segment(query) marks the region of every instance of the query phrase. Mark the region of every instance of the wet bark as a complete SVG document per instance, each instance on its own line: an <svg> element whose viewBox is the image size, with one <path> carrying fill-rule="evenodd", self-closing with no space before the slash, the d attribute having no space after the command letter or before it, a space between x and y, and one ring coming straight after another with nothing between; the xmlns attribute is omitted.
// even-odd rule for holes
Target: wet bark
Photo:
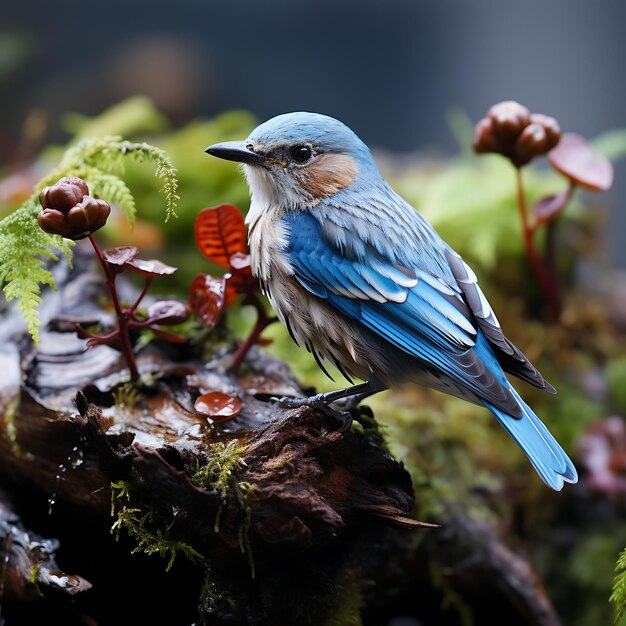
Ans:
<svg viewBox="0 0 626 626"><path fill-rule="evenodd" d="M425 533L439 533L439 549L454 565L472 555L473 540L447 529L435 529L414 519L414 492L406 469L387 452L373 416L366 408L352 409L353 428L343 431L335 418L308 408L285 410L268 401L271 396L303 394L286 365L254 348L236 375L226 368L234 347L227 342L203 358L200 342L171 347L156 342L141 352L138 361L142 381L132 387L124 385L129 376L119 353L103 345L84 352L84 341L68 330L77 318L111 325L111 317L104 312L99 276L90 262L77 257L74 270L57 267L58 293L46 294L40 346L34 346L23 330L18 312L7 311L0 327L0 413L3 417L0 435L0 540L3 544L2 609L7 624L20 623L18 616L46 616L46 623L108 624L153 623L182 624L348 624L348 612L374 624L384 624L399 614L392 605L409 594L423 593L424 616L439 596L427 574L428 553L420 563L412 546ZM490 537L490 556L477 570L484 579L480 586L467 581L459 565L459 585L478 598L491 587L508 623L554 626L557 620L531 568ZM209 391L218 391L240 399L243 409L235 419L215 425L193 408L196 397ZM470 523L461 517L457 523L464 528Z"/></svg>

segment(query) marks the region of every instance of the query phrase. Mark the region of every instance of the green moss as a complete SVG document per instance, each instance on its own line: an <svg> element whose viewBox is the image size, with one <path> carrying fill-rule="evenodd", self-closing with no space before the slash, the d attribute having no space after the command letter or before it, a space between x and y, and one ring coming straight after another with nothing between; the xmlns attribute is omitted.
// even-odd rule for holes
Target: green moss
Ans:
<svg viewBox="0 0 626 626"><path fill-rule="evenodd" d="M235 600L221 585L217 584L209 571L204 579L200 595L200 602L199 611L201 615L217 613L217 614L232 613L236 607Z"/></svg>
<svg viewBox="0 0 626 626"><path fill-rule="evenodd" d="M238 439L234 439L226 443L218 442L209 446L206 451L208 460L203 465L197 457L190 468L191 480L197 485L206 489L216 489L225 498L232 487L232 474L243 466L242 455L248 447L240 443Z"/></svg>
<svg viewBox="0 0 626 626"><path fill-rule="evenodd" d="M30 569L29 582L34 585L38 587L38 579L41 567L40 564L31 564Z"/></svg>
<svg viewBox="0 0 626 626"><path fill-rule="evenodd" d="M15 457L27 460L34 460L33 455L29 452L22 450L17 439L17 430L15 422L15 418L18 406L20 401L16 400L7 404L4 414L5 431L10 444L12 453Z"/></svg>
<svg viewBox="0 0 626 626"><path fill-rule="evenodd" d="M116 412L119 412L121 416L128 416L134 409L140 396L139 392L132 383L126 383L121 385L112 392Z"/></svg>
<svg viewBox="0 0 626 626"><path fill-rule="evenodd" d="M241 553L247 555L252 577L255 577L255 567L249 537L249 532L251 524L251 510L248 500L253 491L253 485L248 482L238 480L236 474L245 464L242 457L248 446L240 443L236 438L227 443L218 442L208 447L207 452L208 461L202 466L197 457L189 469L192 482L205 489L216 489L222 498L222 503L217 512L214 524L216 534L220 529L221 516L225 502L231 494L235 497L239 505L241 514L239 521L238 536Z"/></svg>
<svg viewBox="0 0 626 626"><path fill-rule="evenodd" d="M193 562L202 556L197 550L184 541L172 538L169 526L164 529L158 526L162 523L161 516L151 507L142 508L129 506L133 495L137 493L137 486L127 481L111 482L111 515L117 518L111 528L111 532L118 541L121 531L125 530L129 537L137 541L136 547L131 550L131 554L142 552L148 555L156 554L167 559L166 571L170 570L178 554L182 553Z"/></svg>
<svg viewBox="0 0 626 626"><path fill-rule="evenodd" d="M435 563L431 563L430 570L430 577L434 587L443 593L443 597L441 607L442 611L453 610L456 612L461 626L473 626L474 622L474 617L470 605L467 604L463 598L452 586L449 581L449 576L455 573L448 568L443 567Z"/></svg>
<svg viewBox="0 0 626 626"><path fill-rule="evenodd" d="M358 567L350 563L345 565L339 570L335 582L335 593L329 613L329 617L325 621L324 626L363 626L362 613L365 606L364 592L375 583L365 577Z"/></svg>

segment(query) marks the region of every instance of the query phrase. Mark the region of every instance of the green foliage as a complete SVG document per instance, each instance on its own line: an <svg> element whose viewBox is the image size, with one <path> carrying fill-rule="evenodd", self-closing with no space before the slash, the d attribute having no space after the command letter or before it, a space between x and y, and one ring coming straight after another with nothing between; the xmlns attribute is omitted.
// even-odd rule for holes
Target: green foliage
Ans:
<svg viewBox="0 0 626 626"><path fill-rule="evenodd" d="M612 593L609 600L614 603L616 607L616 611L615 623L619 622L622 618L626 609L626 549L621 552L618 558L615 570L619 573L615 576Z"/></svg>
<svg viewBox="0 0 626 626"><path fill-rule="evenodd" d="M612 360L608 363L606 369L606 375L611 403L614 409L622 415L626 416L626 356Z"/></svg>
<svg viewBox="0 0 626 626"><path fill-rule="evenodd" d="M496 155L477 155L454 158L439 162L418 163L399 172L390 171L386 173L396 191L410 202L429 220L448 243L472 263L485 270L492 271L504 261L510 264L523 258L524 252L515 188L514 169L508 161ZM532 202L542 196L562 191L566 186L564 179L553 172L541 170L533 166L529 166L524 169L524 179L529 198ZM569 219L579 213L577 206L570 206L564 219ZM574 205L579 202L575 196Z"/></svg>
<svg viewBox="0 0 626 626"><path fill-rule="evenodd" d="M163 529L158 527L158 516L151 508L144 512L140 508L128 506L135 488L132 484L124 481L111 483L111 515L117 517L111 529L111 533L119 540L121 529L125 529L129 536L138 542L131 552L133 554L142 552L148 555L158 554L163 558L167 558L166 572L170 570L178 553L182 552L192 562L203 556L191 546L183 541L170 539L169 528Z"/></svg>
<svg viewBox="0 0 626 626"><path fill-rule="evenodd" d="M44 232L39 227L35 218L39 212L38 197L40 191L65 176L77 176L83 178L90 187L90 193L120 206L133 225L136 211L134 197L121 177L126 161L149 162L154 166L156 176L162 180L166 204L166 220L175 215L175 209L178 199L176 170L163 150L144 142L131 142L118 137L107 136L85 139L68 149L59 166L42 179L37 185L34 193L21 207L0 221L0 279L7 301L16 299L33 339L37 342L39 324L38 308L41 302L41 287L45 285L55 288L53 276L45 266L46 260L58 261L59 256L50 249L56 249L70 261L73 242Z"/></svg>
<svg viewBox="0 0 626 626"><path fill-rule="evenodd" d="M153 103L148 98L141 96L134 96L112 106L96 117L92 118L75 113L67 113L63 119L63 126L73 137L73 143L92 137L101 137L111 135L117 135L128 137L141 133L161 133L167 130L168 124L166 117L154 107Z"/></svg>
<svg viewBox="0 0 626 626"><path fill-rule="evenodd" d="M626 129L617 129L602 134L593 141L592 146L611 161L617 160L626 156Z"/></svg>

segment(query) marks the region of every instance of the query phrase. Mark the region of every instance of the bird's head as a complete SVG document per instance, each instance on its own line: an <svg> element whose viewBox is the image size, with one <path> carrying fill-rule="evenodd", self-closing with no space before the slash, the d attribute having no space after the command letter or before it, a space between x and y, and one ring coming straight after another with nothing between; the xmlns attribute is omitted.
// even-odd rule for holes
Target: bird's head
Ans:
<svg viewBox="0 0 626 626"><path fill-rule="evenodd" d="M287 208L310 207L352 185L364 171L376 169L368 148L353 131L336 119L316 113L296 112L277 116L256 127L245 141L215 144L205 149L208 154L244 164L244 170L253 196L272 203L280 203Z"/></svg>

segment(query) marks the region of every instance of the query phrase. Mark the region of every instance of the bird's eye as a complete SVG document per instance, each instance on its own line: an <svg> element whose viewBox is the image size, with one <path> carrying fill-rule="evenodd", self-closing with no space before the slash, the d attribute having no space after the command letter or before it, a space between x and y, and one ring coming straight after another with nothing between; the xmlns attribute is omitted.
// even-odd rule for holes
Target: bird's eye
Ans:
<svg viewBox="0 0 626 626"><path fill-rule="evenodd" d="M310 159L312 154L312 149L308 146L304 146L295 146L291 151L291 155L294 161L298 163L304 163Z"/></svg>

